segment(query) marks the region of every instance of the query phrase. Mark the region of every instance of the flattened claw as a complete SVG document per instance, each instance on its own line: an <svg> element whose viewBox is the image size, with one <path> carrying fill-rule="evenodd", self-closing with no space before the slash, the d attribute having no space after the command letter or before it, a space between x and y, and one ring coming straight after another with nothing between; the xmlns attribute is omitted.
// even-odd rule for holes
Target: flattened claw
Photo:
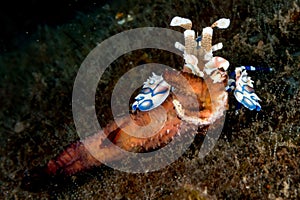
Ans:
<svg viewBox="0 0 300 200"><path fill-rule="evenodd" d="M164 80L162 76L158 76L154 72L153 75L145 82L140 94L135 97L135 101L132 106L132 110L134 111L138 109L138 110L143 111L148 111L153 109L157 107L163 103L167 98L169 95L171 88L171 86Z"/></svg>

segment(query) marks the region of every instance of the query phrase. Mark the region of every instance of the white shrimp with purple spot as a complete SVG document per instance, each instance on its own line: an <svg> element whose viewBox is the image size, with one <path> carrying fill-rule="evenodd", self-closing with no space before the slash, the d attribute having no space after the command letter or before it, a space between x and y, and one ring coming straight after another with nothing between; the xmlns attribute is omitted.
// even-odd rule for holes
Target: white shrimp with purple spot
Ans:
<svg viewBox="0 0 300 200"><path fill-rule="evenodd" d="M142 89L139 94L135 97L135 101L132 106L133 111L137 110L137 109L141 111L148 111L153 109L157 107L163 103L167 98L169 95L171 88L171 86L165 81L161 75L160 76L155 74L156 73L152 73L152 76L148 78L146 82L144 82Z"/></svg>

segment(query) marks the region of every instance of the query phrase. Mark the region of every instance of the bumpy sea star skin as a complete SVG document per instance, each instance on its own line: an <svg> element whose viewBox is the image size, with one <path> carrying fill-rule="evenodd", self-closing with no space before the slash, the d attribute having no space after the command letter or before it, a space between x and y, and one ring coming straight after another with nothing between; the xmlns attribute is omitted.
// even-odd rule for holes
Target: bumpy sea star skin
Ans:
<svg viewBox="0 0 300 200"><path fill-rule="evenodd" d="M125 127L133 132L138 131L133 128L129 127L130 120L134 120L137 125L142 126L147 125L150 121L149 115L159 115L159 109L155 109L148 112L137 111L136 113L132 114L130 118L124 118L118 119L118 125L113 121L102 130L107 137L105 138L101 133L88 137L82 141L78 141L66 147L64 151L56 157L48 162L46 166L36 171L27 172L26 176L23 182L23 187L26 188L35 187L35 185L30 178L40 176L44 178L59 175L71 175L95 166L99 166L102 164L99 160L110 162L120 159L119 151L115 151L106 140L110 140L113 144L118 146L125 150L133 152L147 152L162 147L167 144L176 136L180 133L184 133L189 130L180 130L179 127L181 120L178 116L173 104L174 96L170 95L162 105L163 108L166 112L167 118L162 128L153 136L146 138L139 138L129 135L122 129L117 126ZM176 82L173 87L177 92L177 99L185 98L189 103L189 96L195 92L200 92L195 94L199 102L199 108L192 108L196 105L183 104L189 112L187 112L188 115L192 115L204 119L211 115L211 102L207 87L203 79L189 73L181 72L181 73L192 87L190 89L182 88L183 84L178 78L178 72L166 72L164 75L165 79L171 83ZM87 145L89 149L94 149L92 154L86 149ZM198 114L192 110L200 110L202 111ZM154 119L150 123L155 123Z"/></svg>
<svg viewBox="0 0 300 200"><path fill-rule="evenodd" d="M116 145L124 150L132 152L148 152L162 147L166 145L176 136L182 134L195 134L198 127L202 128L200 133L205 134L205 127L212 124L223 115L227 107L227 93L225 89L228 77L226 71L229 64L225 59L218 57L213 57L212 52L221 48L221 44L212 46L211 42L212 32L212 27L216 27L219 22L219 28L224 28L229 25L227 19L220 20L203 30L201 45L195 38L194 32L190 30L192 25L189 19L175 17L170 25L178 25L187 29L185 32L185 46L176 42L175 46L184 52L185 64L182 72L172 71L165 71L162 75L163 79L170 85L170 93L166 99L158 106L145 112L138 109L128 117L117 119L109 124L97 134L88 137L82 141L78 141L66 147L64 151L53 159L48 162L46 166L42 167L37 170L26 172L24 179L22 184L24 188L31 189L37 185L34 182L40 177L54 177L60 175L71 175L102 164L99 160L107 162L112 162L118 160L122 155L111 146ZM144 126L150 123L154 124L161 120L156 120L162 114L163 110L166 112L166 118L163 126L150 137L138 137L127 134L124 130L129 130L135 134L140 126ZM179 126L183 122L189 126ZM132 120L137 126L132 126ZM150 120L150 116L156 116ZM220 61L226 64L220 64ZM109 139L112 143L107 142Z"/></svg>

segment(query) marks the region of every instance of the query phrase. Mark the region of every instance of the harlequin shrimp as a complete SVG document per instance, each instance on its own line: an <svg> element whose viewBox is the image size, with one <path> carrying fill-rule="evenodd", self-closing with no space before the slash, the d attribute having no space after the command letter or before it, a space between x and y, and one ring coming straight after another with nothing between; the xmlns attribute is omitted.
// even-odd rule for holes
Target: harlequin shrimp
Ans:
<svg viewBox="0 0 300 200"><path fill-rule="evenodd" d="M188 19L180 17L174 17L169 25L174 26L178 26L184 28L184 44L176 42L175 47L183 52L184 64L181 72L169 70L160 75L154 73L144 84L140 92L136 97L132 105L132 112L129 117L124 117L111 122L97 134L88 137L80 141L75 142L66 147L64 151L54 158L49 161L45 166L34 170L26 171L22 184L24 188L31 189L40 184L39 179L45 179L45 177L55 177L61 175L71 175L89 168L102 165L100 161L111 162L118 160L122 156L112 145L117 146L128 152L134 152L138 153L152 151L165 146L177 136L193 132L197 133L199 127L198 133L205 134L203 127L211 125L224 115L224 113L228 108L228 90L234 90L234 94L238 101L251 110L255 109L260 111L259 99L254 92L251 79L247 75L246 70L253 69L249 67L241 67L236 69L233 79L228 79L227 70L229 66L229 62L224 58L217 56L213 56L213 52L222 49L222 43L212 45L213 28L226 29L229 25L231 20L223 18L218 20L210 26L203 28L201 36L196 36L195 32L192 28L192 22ZM157 116L158 120L162 112L163 109L167 117L164 120L164 126L149 137L140 137L129 135L127 131L137 133L140 126L146 126L151 120L149 116ZM131 120L139 126L132 125ZM179 126L183 122L185 126ZM106 141L111 141L111 144Z"/></svg>
<svg viewBox="0 0 300 200"><path fill-rule="evenodd" d="M263 71L270 72L274 70L271 68L266 68L250 66L240 66L235 69L235 71L230 74L230 78L226 87L225 86L226 91L230 92L233 91L235 97L239 104L237 105L238 109L242 105L251 110L261 111L261 106L258 101L261 101L259 97L254 93L253 84L253 79L252 81L250 77L248 77L247 70L250 71Z"/></svg>

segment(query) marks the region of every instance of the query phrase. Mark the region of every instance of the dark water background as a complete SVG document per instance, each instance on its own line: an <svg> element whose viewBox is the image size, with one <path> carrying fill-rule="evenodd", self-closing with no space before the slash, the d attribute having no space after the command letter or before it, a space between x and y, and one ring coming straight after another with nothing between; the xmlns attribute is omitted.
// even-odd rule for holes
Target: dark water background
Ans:
<svg viewBox="0 0 300 200"><path fill-rule="evenodd" d="M11 0L13 1L8 1L2 4L0 8L0 25L1 23L0 39L1 51L7 51L16 48L24 43L28 39L28 35L33 33L37 31L37 27L42 25L46 25L54 27L66 23L70 22L79 12L86 13L97 7L104 5L109 0L97 1L97 2L90 0L79 0L75 1L71 0L66 0L62 1L56 0L51 1L49 0L42 1L32 0Z"/></svg>

